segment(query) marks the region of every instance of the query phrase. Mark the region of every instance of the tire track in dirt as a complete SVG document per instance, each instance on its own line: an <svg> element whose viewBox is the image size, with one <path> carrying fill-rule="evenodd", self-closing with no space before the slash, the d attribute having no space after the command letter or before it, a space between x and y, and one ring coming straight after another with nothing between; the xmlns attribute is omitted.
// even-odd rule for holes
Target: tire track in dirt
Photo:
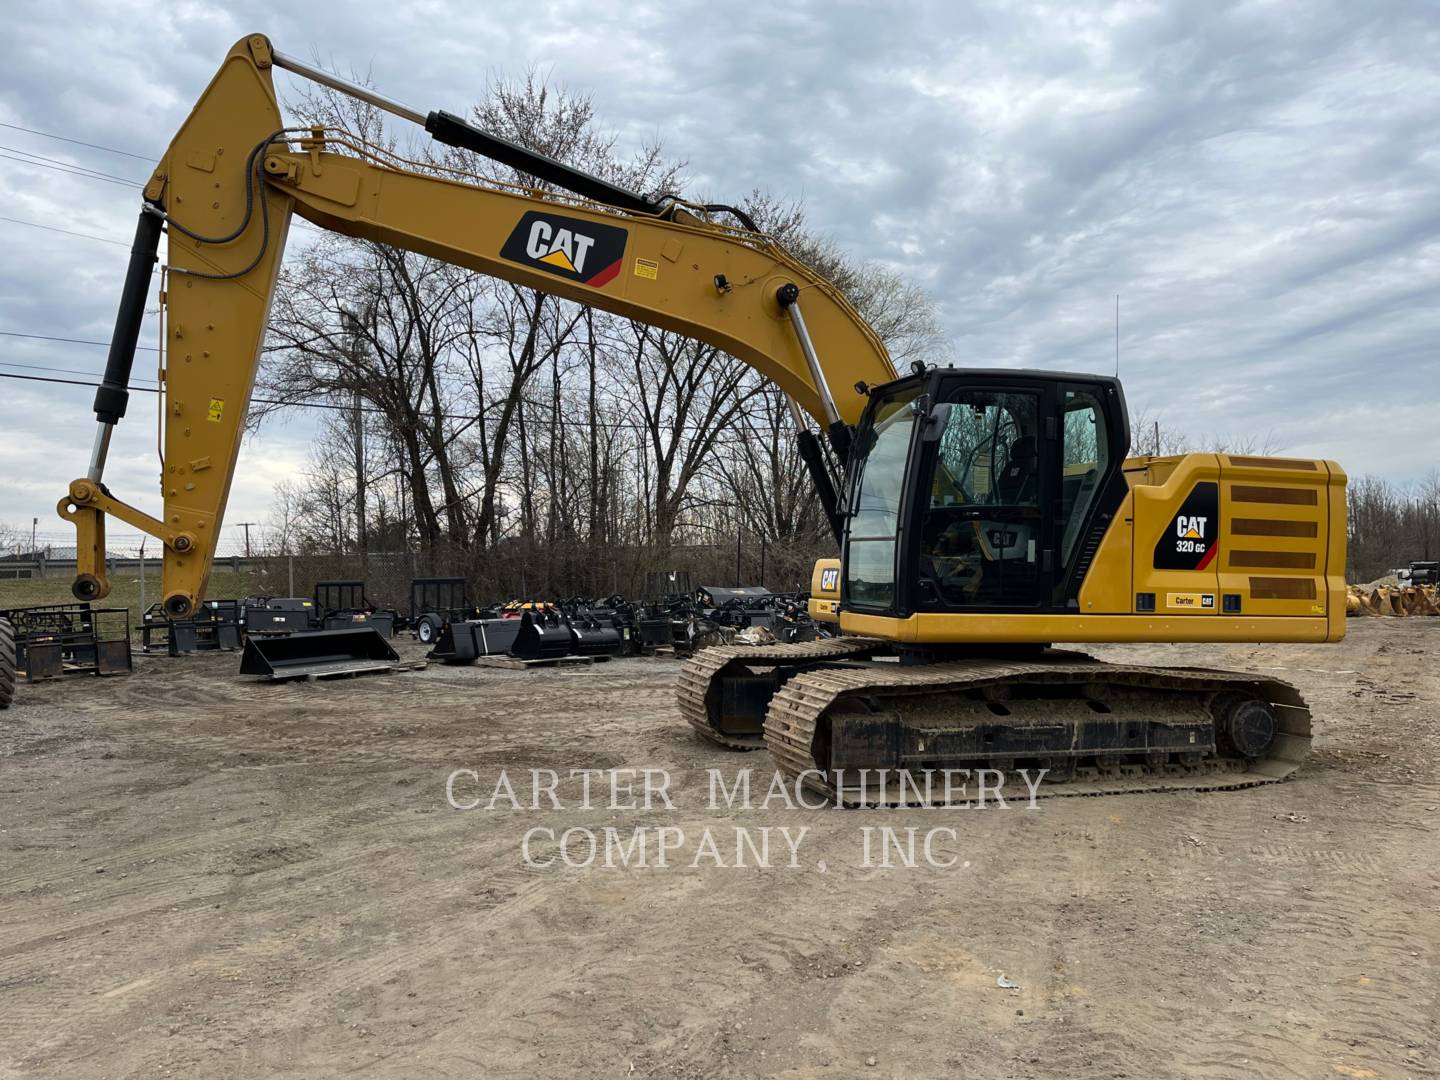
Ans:
<svg viewBox="0 0 1440 1080"><path fill-rule="evenodd" d="M376 856L363 848L343 858L327 857L297 876L295 866L282 866L251 877L214 873L215 886L197 897L193 873L158 886L144 883L99 897L71 921L13 946L14 955L0 954L0 983L30 981L26 999L9 1012L24 1022L11 1029L11 1040L0 1031L0 1050L12 1053L65 1016L63 1044L82 1044L116 1020L113 1003L95 993L95 983L50 976L74 952L78 941L95 940L104 932L128 927L131 938L162 932L178 952L162 967L146 973L147 991L129 996L123 1006L144 1016L146 997L183 987L177 976L194 973L222 981L235 1001L276 995L274 980L262 987L241 976L276 964L298 984L300 963L306 959L294 952L295 931L286 914L297 904L320 910L326 898L361 895L376 869ZM427 950L408 937L389 953L374 954L367 941L357 940L322 964L305 964L305 981L316 987L288 1000L283 1013L312 1008L320 998L385 978L404 967L422 968L444 949L449 930L439 929ZM404 909L432 910L439 900L463 893L469 872L446 877L430 876L420 887L392 897L378 910L366 913L366 921L383 926L396 923ZM538 892L545 882L513 869L486 874L486 887L493 893L513 892L515 897L501 897L499 906Z"/></svg>

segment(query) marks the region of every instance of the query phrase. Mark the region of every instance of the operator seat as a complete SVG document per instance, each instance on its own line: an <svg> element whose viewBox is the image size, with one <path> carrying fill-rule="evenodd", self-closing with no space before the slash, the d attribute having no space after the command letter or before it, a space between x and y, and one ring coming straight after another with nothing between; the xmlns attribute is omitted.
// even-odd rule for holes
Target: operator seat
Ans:
<svg viewBox="0 0 1440 1080"><path fill-rule="evenodd" d="M996 493L1001 504L1017 504L1032 503L1035 499L1037 451L1035 435L1022 435L1012 443L1006 467L996 481Z"/></svg>

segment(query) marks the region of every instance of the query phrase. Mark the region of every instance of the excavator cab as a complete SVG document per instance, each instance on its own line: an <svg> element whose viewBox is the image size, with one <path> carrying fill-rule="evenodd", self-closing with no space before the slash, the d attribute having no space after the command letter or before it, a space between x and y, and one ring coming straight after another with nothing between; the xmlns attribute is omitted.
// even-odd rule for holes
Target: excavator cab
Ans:
<svg viewBox="0 0 1440 1080"><path fill-rule="evenodd" d="M846 610L902 619L918 612L1061 612L1075 608L1087 561L1126 493L1121 467L1130 446L1123 392L1115 378L1064 373L936 369L874 389L857 431L847 501L842 607Z"/></svg>

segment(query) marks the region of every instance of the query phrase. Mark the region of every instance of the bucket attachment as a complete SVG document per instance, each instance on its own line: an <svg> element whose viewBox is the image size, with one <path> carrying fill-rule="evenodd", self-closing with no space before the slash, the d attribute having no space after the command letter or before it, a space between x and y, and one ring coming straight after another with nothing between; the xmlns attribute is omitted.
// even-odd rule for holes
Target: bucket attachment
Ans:
<svg viewBox="0 0 1440 1080"><path fill-rule="evenodd" d="M449 664L465 664L484 656L508 655L519 633L523 619L485 619L445 623L435 646L426 657Z"/></svg>
<svg viewBox="0 0 1440 1080"><path fill-rule="evenodd" d="M571 652L581 656L621 656L628 645L628 626L623 632L610 621L584 617L576 617L569 620Z"/></svg>
<svg viewBox="0 0 1440 1080"><path fill-rule="evenodd" d="M240 674L262 676L271 680L283 680L308 677L322 677L394 670L400 657L381 634L371 626L353 629L328 630L282 636L248 637L241 662Z"/></svg>
<svg viewBox="0 0 1440 1080"><path fill-rule="evenodd" d="M527 610L521 617L519 630L510 651L511 656L521 659L552 659L571 654L571 633L568 624L556 612L539 612Z"/></svg>

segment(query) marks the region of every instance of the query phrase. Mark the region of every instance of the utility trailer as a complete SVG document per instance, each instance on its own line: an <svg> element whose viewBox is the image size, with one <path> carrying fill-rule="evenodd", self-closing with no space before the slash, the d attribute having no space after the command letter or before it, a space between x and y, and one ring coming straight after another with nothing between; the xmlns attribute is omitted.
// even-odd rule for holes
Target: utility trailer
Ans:
<svg viewBox="0 0 1440 1080"><path fill-rule="evenodd" d="M127 608L94 608L87 601L65 604L37 606L0 610L0 619L9 624L13 633L15 673L32 682L76 674L113 675L131 673L133 664L130 631L130 614ZM0 656L0 665L8 665L10 656ZM0 677L8 676L8 672L0 672Z"/></svg>
<svg viewBox="0 0 1440 1080"><path fill-rule="evenodd" d="M409 615L409 627L422 644L432 645L437 642L446 624L480 618L478 610L469 600L466 579L458 576L417 578L411 581Z"/></svg>
<svg viewBox="0 0 1440 1080"><path fill-rule="evenodd" d="M142 652L148 654L164 649L171 657L202 651L233 651L240 648L244 602L239 600L210 600L203 603L193 617L186 619L171 619L166 614L161 603L156 603L143 613L141 631Z"/></svg>

